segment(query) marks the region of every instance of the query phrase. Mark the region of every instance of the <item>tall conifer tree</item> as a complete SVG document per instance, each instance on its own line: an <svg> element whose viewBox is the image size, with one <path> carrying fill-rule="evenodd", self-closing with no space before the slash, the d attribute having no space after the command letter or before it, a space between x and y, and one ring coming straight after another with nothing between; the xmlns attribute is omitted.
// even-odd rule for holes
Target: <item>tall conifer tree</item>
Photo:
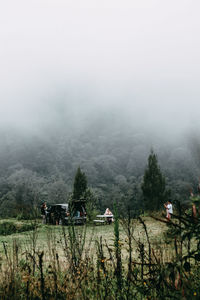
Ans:
<svg viewBox="0 0 200 300"><path fill-rule="evenodd" d="M73 192L73 199L78 200L84 198L87 188L87 178L84 172L81 171L80 166L77 170L74 181Z"/></svg>
<svg viewBox="0 0 200 300"><path fill-rule="evenodd" d="M165 178L162 174L159 166L158 163L156 154L155 154L152 149L151 152L148 158L148 165L145 171L143 181L141 188L142 188L144 202L144 206L145 210L153 211L154 210L158 210L164 202L166 202L167 198L169 194L166 190L165 182Z"/></svg>

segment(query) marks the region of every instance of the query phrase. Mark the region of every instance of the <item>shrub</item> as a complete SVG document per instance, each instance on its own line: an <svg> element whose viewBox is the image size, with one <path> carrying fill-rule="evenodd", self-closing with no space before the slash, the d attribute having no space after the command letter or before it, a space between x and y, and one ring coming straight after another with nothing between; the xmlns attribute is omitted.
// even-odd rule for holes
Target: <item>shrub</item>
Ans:
<svg viewBox="0 0 200 300"><path fill-rule="evenodd" d="M7 221L5 222L0 223L0 235L10 235L16 233L24 232L27 231L34 230L35 226L34 224L24 224L16 225L16 224L12 222Z"/></svg>
<svg viewBox="0 0 200 300"><path fill-rule="evenodd" d="M0 224L0 235L9 235L15 233L16 233L16 225L12 222L4 222Z"/></svg>

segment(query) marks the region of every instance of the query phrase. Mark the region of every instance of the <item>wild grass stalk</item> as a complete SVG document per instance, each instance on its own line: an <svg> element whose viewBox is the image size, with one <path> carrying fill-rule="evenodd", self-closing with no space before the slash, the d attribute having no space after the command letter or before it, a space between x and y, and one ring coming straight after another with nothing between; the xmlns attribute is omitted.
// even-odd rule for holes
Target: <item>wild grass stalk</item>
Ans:
<svg viewBox="0 0 200 300"><path fill-rule="evenodd" d="M170 223L160 218L160 222L165 223L168 228L166 242L159 239L152 241L148 224L143 218L133 220L129 214L121 221L115 211L114 235L113 243L105 238L96 238L96 256L87 245L92 245L94 231L88 232L87 227L79 227L72 224L68 227L57 227L46 232L47 239L46 246L41 247L38 241L38 230L37 225L34 232L29 233L30 246L24 251L23 246L14 238L12 245L3 244L3 251L0 255L1 263L0 294L0 299L35 299L61 299L97 300L106 299L113 300L118 299L122 300L133 299L152 299L157 300L166 299L198 299L200 292L200 257L199 252L200 246L200 222L198 218L194 221L190 214L174 215ZM140 236L138 237L135 229L140 226ZM122 239L122 231L126 234L125 243ZM123 256L126 250L127 259ZM106 228L102 227L102 234Z"/></svg>

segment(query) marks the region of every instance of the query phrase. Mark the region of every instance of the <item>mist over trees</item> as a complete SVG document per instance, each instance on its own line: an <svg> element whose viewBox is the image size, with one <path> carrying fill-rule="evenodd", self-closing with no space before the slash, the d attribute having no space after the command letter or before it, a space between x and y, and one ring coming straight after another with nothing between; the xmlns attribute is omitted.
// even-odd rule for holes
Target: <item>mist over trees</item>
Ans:
<svg viewBox="0 0 200 300"><path fill-rule="evenodd" d="M68 201L73 189L73 181L78 165L86 175L89 187L95 194L97 208L101 210L117 201L122 207L129 203L133 209L141 206L141 185L151 147L156 153L161 170L166 180L166 188L171 190L172 197L181 201L186 201L191 188L195 191L200 173L199 112L199 102L200 92L198 79L200 71L199 41L199 2L176 0L173 4L168 1L113 1L58 1L52 0L32 1L4 1L0 12L2 23L0 27L0 35L3 46L0 50L0 188L0 214L16 214L21 211L21 207L25 205L27 210L45 200L49 203Z"/></svg>
<svg viewBox="0 0 200 300"><path fill-rule="evenodd" d="M198 139L190 137L169 141L155 131L151 133L135 123L118 112L113 116L111 111L92 116L88 115L85 122L71 118L62 118L58 122L54 122L40 132L16 130L1 130L0 137L0 212L1 216L10 215L15 216L21 212L28 213L32 207L38 207L43 200L50 204L67 202L73 191L73 180L78 167L85 173L89 186L95 195L96 208L100 211L104 210L107 206L113 207L113 203L117 201L124 210L128 204L131 209L141 209L143 203L141 186L149 154L152 147L157 156L159 165L166 180L166 188L171 190L171 200L188 201L190 187L195 191L200 172Z"/></svg>

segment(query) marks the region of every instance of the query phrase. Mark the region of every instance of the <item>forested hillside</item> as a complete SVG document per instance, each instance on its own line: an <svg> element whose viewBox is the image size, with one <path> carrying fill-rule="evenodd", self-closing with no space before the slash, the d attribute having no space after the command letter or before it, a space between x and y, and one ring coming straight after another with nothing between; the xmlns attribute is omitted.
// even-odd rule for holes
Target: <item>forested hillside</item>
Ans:
<svg viewBox="0 0 200 300"><path fill-rule="evenodd" d="M19 214L22 209L30 210L32 206L38 207L44 199L49 203L59 203L67 201L71 192L74 178L78 165L85 173L88 180L88 186L92 188L97 198L97 209L102 210L107 206L112 207L114 201L126 204L128 200L135 208L141 208L142 202L141 185L149 153L152 147L157 155L159 164L166 179L167 188L171 190L172 200L178 199L184 201L188 199L190 187L195 193L200 173L199 152L200 147L198 141L194 134L183 137L180 135L175 138L164 131L155 131L144 129L142 125L130 119L128 115L116 110L115 113L109 110L88 114L87 118L80 113L71 115L59 110L51 122L46 121L38 126L37 130L13 128L2 128L0 135L0 171L0 212L2 216Z"/></svg>

